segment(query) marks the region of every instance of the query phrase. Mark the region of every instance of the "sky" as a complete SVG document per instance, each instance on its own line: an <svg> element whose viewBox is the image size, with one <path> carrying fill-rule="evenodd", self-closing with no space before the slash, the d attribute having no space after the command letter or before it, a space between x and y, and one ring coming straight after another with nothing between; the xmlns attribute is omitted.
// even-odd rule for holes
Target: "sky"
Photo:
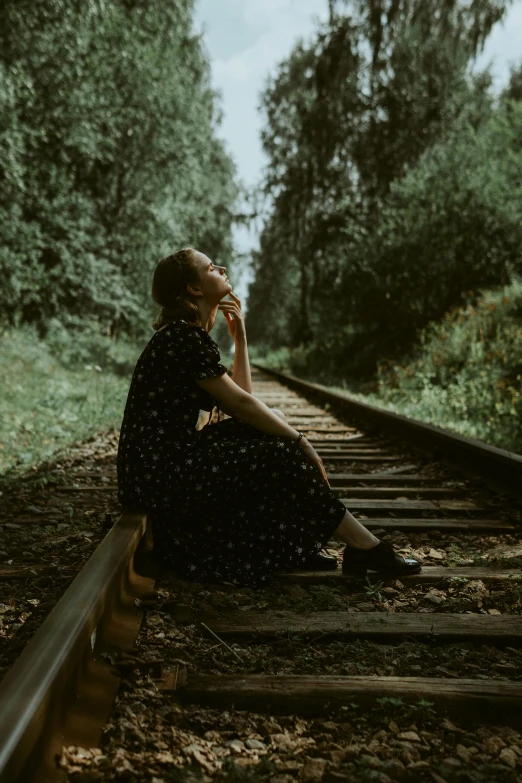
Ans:
<svg viewBox="0 0 522 783"><path fill-rule="evenodd" d="M196 0L195 29L204 33L204 43L211 62L213 86L220 92L223 119L218 133L235 162L239 177L247 186L252 186L259 180L265 161L259 138L264 119L258 109L261 94L268 75L275 72L278 63L288 55L299 38L309 39L317 28L318 21L327 19L328 0ZM493 28L484 50L477 59L476 68L481 70L491 61L495 90L499 90L507 83L510 63L517 64L522 58L522 0L515 0L504 20ZM257 245L257 235L242 228L234 231L234 242L239 251L244 252ZM246 301L247 287L251 274L247 268L234 284L234 292Z"/></svg>

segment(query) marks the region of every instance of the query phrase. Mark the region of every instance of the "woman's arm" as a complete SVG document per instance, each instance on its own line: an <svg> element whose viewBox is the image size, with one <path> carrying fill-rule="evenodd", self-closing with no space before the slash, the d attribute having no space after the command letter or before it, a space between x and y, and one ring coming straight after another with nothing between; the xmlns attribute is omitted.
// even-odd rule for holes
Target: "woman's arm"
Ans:
<svg viewBox="0 0 522 783"><path fill-rule="evenodd" d="M251 376L248 353L248 348L245 334L243 338L238 340L235 344L234 362L232 376L232 380L241 388L245 391L251 394L252 390Z"/></svg>
<svg viewBox="0 0 522 783"><path fill-rule="evenodd" d="M196 381L200 386L219 402L220 408L226 413L268 434L296 439L299 435L298 431L284 420L261 401L239 387L225 372L223 375ZM316 465L326 483L329 484L325 468L321 459L306 437L302 437L298 443L312 463Z"/></svg>
<svg viewBox="0 0 522 783"><path fill-rule="evenodd" d="M223 300L218 304L219 309L223 312L230 332L234 340L235 345L234 362L232 376L233 381L242 389L250 394L252 390L250 367L249 362L247 340L243 314L241 310L241 301L232 292L228 292L234 301Z"/></svg>
<svg viewBox="0 0 522 783"><path fill-rule="evenodd" d="M264 403L242 389L226 374L196 381L199 386L209 393L212 397L218 401L220 409L229 415L241 420L262 431L269 434L293 438L297 438L299 434L297 430L283 420L279 415L275 413Z"/></svg>

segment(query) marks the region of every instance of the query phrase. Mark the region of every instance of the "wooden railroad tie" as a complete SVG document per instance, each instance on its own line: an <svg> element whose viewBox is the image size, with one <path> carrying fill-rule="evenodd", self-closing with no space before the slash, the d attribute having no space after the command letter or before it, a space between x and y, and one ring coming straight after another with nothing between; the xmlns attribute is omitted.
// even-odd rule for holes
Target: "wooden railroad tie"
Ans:
<svg viewBox="0 0 522 783"><path fill-rule="evenodd" d="M336 486L332 486L333 491L339 494L348 494L352 498L363 498L367 499L372 498L380 499L412 497L435 498L443 498L447 499L460 497L464 494L464 490L459 488L453 489L441 487L403 486L399 485L395 486L369 487Z"/></svg>
<svg viewBox="0 0 522 783"><path fill-rule="evenodd" d="M304 614L288 610L256 611L216 611L216 613L196 612L188 607L180 607L173 614L177 622L192 624L205 623L221 638L231 638L260 643L293 634L308 638L313 638L316 643L334 638L345 640L368 638L389 641L404 637L428 639L434 641L456 642L464 640L508 645L518 643L522 640L522 615L496 615L429 613L357 612L329 611Z"/></svg>
<svg viewBox="0 0 522 783"><path fill-rule="evenodd" d="M384 475L380 473L359 474L355 473L344 474L334 473L328 475L331 486L336 488L339 485L354 485L361 484L369 486L383 486L408 485L412 486L419 485L423 487L441 487L441 480L428 477L426 478L417 474L405 474L400 471L393 471L395 472ZM449 482L443 482L442 487L447 487L451 490L466 487L462 482L454 481Z"/></svg>
<svg viewBox="0 0 522 783"><path fill-rule="evenodd" d="M424 500L408 499L404 500L396 499L365 499L349 497L341 497L342 502L352 511L370 513L381 511L398 511L402 514L409 515L413 512L420 511L440 511L451 512L455 514L466 514L470 512L481 515L487 514L492 516L492 509L485 506L480 506L472 501L460 500L442 500L436 501L428 499Z"/></svg>
<svg viewBox="0 0 522 783"><path fill-rule="evenodd" d="M359 520L370 530L378 529L411 532L419 532L432 530L461 532L466 531L474 533L479 532L490 532L495 533L513 531L518 529L514 524L496 519L482 518L473 519L459 518L435 518L431 519L419 518L397 518L393 517L381 518L372 517Z"/></svg>
<svg viewBox="0 0 522 783"><path fill-rule="evenodd" d="M448 567L438 566L424 566L421 572L415 575L402 575L399 580L405 585L434 585L446 583L480 580L486 584L495 584L502 583L522 585L522 575L519 568L507 569L499 569L477 566ZM278 581L287 584L326 584L332 586L339 586L363 581L364 577L345 574L339 569L335 571L297 571L278 575ZM369 580L375 582L383 580L383 574L376 572L368 575ZM389 577L383 581L391 581Z"/></svg>
<svg viewBox="0 0 522 783"><path fill-rule="evenodd" d="M522 723L522 683L490 679L486 680L380 676L286 675L219 675L184 672L181 678L178 672L168 673L160 688L167 691L172 690L184 704L203 704L212 707L284 714L298 714L312 717L327 714L336 709L343 708L350 714L358 714L357 709L374 706L381 698L400 698L410 702L427 701L469 722L470 718L478 717L491 722L518 724Z"/></svg>

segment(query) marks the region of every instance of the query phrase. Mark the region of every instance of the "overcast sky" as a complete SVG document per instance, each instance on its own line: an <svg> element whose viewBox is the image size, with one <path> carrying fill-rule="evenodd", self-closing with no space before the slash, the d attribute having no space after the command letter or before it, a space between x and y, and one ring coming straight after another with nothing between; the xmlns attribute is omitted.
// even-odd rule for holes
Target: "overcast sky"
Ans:
<svg viewBox="0 0 522 783"><path fill-rule="evenodd" d="M195 26L197 30L203 30L207 51L211 60L213 85L222 94L223 121L219 133L236 163L240 178L248 185L253 185L259 178L264 161L260 140L262 118L258 110L259 97L269 73L273 73L279 61L287 56L300 36L308 40L317 26L317 19L327 19L327 0L196 0ZM515 0L503 23L497 24L490 35L484 51L477 60L477 67L484 68L490 60L497 90L507 82L509 71L509 62L518 63L522 58L522 0ZM235 233L235 241L240 250L244 250L256 243L256 237L243 231ZM248 274L234 288L244 298Z"/></svg>

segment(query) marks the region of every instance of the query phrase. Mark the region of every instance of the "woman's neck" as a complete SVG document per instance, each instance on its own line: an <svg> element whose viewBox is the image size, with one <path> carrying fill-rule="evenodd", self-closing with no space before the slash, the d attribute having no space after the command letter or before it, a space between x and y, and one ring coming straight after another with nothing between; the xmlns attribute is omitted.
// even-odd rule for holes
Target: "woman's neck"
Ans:
<svg viewBox="0 0 522 783"><path fill-rule="evenodd" d="M198 308L200 313L201 321L203 328L208 332L210 332L214 324L217 315L218 309L217 304L211 307L204 302L200 305L198 302Z"/></svg>

